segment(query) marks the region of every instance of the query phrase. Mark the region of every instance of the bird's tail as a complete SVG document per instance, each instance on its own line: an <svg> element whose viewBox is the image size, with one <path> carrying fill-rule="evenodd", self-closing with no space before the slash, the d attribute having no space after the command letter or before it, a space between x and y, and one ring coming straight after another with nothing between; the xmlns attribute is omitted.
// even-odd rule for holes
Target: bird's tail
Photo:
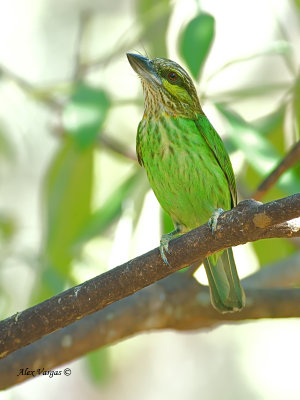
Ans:
<svg viewBox="0 0 300 400"><path fill-rule="evenodd" d="M243 288L241 286L236 267L233 255L232 249L230 248L223 251L221 255L216 259L215 255L209 257L204 260L204 264L209 283L211 299L213 305L215 309L222 313L238 311L242 309L245 305L245 296Z"/></svg>

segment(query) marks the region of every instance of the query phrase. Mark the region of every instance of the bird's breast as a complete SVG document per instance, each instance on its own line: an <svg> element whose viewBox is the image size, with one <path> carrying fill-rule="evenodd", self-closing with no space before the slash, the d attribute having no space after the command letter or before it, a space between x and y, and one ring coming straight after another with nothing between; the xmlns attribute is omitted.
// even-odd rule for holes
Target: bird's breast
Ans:
<svg viewBox="0 0 300 400"><path fill-rule="evenodd" d="M197 129L193 120L178 118L169 118L165 117L158 120L149 121L140 132L140 141L143 163L147 173L150 184L158 200L164 209L171 215L172 219L186 226L191 229L206 221L210 216L214 209L220 207L226 209L230 208L230 195L226 178L205 140Z"/></svg>

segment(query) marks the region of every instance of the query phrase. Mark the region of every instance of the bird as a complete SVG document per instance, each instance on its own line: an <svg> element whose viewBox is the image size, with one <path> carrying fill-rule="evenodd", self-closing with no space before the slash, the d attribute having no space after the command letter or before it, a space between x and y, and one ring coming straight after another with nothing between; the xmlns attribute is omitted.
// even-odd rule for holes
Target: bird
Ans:
<svg viewBox="0 0 300 400"><path fill-rule="evenodd" d="M174 225L174 230L162 236L160 242L160 254L165 263L168 264L167 255L169 241L209 221L212 231L216 229L218 217L223 211L233 208L237 203L237 193L235 177L229 156L220 137L202 110L194 84L188 73L177 63L165 58L150 59L139 54L127 53L128 61L141 80L144 96L144 113L137 130L136 145L137 158L140 165L144 167L150 184L160 205L171 218ZM232 249L228 248L205 258L203 262L209 283L211 303L216 310L222 313L240 311L245 305L245 294L240 282L233 255Z"/></svg>

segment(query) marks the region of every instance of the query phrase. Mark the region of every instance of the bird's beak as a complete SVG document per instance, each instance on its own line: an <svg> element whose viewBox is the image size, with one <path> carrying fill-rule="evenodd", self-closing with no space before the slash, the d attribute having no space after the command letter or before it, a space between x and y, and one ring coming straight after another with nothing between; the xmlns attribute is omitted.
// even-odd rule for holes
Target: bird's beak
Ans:
<svg viewBox="0 0 300 400"><path fill-rule="evenodd" d="M146 80L152 84L159 85L159 87L162 83L161 79L154 69L153 66L153 61L147 58L140 55L131 53L127 53L127 57L130 64L133 69L141 78Z"/></svg>

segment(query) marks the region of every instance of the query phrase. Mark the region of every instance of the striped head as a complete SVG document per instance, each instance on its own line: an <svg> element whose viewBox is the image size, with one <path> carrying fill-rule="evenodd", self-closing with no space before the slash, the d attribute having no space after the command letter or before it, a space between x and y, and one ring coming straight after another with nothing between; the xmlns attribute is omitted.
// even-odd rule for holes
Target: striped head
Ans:
<svg viewBox="0 0 300 400"><path fill-rule="evenodd" d="M162 113L166 113L175 116L182 116L188 118L195 118L199 113L203 113L199 102L195 87L190 77L184 69L178 64L168 59L158 58L151 60L145 57L136 54L126 53L131 66L141 79L144 92L145 102L145 108L144 117L153 116L158 116Z"/></svg>

